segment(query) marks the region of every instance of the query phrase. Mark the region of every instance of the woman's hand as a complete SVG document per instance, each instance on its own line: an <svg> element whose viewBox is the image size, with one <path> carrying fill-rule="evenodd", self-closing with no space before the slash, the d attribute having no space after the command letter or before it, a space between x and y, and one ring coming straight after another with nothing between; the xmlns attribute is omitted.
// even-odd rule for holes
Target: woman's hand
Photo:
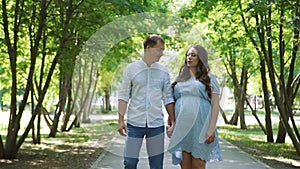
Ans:
<svg viewBox="0 0 300 169"><path fill-rule="evenodd" d="M170 127L169 125L167 126L166 127L166 133L169 138L171 138L172 135L174 130L175 125L173 123Z"/></svg>
<svg viewBox="0 0 300 169"><path fill-rule="evenodd" d="M208 144L212 143L215 139L215 133L214 132L209 136L208 134L206 137L206 142L205 140L206 144Z"/></svg>

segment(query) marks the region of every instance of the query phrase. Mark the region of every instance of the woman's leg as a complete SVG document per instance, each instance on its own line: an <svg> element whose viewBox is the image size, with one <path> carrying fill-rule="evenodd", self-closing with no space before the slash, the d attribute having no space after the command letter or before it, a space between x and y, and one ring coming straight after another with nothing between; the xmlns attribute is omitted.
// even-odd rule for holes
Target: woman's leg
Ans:
<svg viewBox="0 0 300 169"><path fill-rule="evenodd" d="M192 168L195 169L205 169L206 167L206 161L199 158L194 158L192 155Z"/></svg>
<svg viewBox="0 0 300 169"><path fill-rule="evenodd" d="M191 153L189 153L185 151L182 152L183 158L180 164L181 165L181 169L191 169L192 167L192 157Z"/></svg>

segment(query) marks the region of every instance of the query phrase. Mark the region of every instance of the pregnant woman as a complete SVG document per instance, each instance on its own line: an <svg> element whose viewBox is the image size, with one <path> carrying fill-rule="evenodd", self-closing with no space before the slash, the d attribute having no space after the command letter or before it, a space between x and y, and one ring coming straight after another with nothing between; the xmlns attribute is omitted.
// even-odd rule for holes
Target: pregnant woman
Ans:
<svg viewBox="0 0 300 169"><path fill-rule="evenodd" d="M187 48L185 62L181 68L178 76L173 84L175 103L175 107L176 123L175 128L168 128L167 132L171 138L168 150L172 155L172 163L175 165L180 164L182 169L205 169L206 165L206 162L221 161L222 159L219 143L218 134L216 128L216 124L219 111L219 97L220 91L218 82L214 75L209 73L208 58L207 51L201 46L197 45L193 45Z"/></svg>

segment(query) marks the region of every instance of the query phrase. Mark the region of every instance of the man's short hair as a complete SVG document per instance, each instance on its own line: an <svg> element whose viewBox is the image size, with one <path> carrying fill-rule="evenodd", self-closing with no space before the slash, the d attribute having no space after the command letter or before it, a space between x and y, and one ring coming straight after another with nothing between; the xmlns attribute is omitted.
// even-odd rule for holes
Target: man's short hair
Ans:
<svg viewBox="0 0 300 169"><path fill-rule="evenodd" d="M164 44L164 42L163 38L162 38L159 36L155 34L153 34L148 36L147 36L143 43L144 49L148 48L146 47L148 46L152 47L156 45L158 41L159 41Z"/></svg>

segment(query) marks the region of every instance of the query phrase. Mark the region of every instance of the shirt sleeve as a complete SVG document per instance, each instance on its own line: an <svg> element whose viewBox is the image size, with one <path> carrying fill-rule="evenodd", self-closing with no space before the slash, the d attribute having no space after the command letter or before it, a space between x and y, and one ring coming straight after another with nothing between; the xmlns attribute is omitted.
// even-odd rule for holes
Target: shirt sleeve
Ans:
<svg viewBox="0 0 300 169"><path fill-rule="evenodd" d="M220 94L220 87L218 82L215 76L211 74L210 75L211 85L212 89L212 93L216 94Z"/></svg>
<svg viewBox="0 0 300 169"><path fill-rule="evenodd" d="M119 91L118 98L120 100L125 100L123 101L129 102L129 100L131 96L131 87L132 83L131 85L130 70L128 66L124 71L123 76L121 87Z"/></svg>
<svg viewBox="0 0 300 169"><path fill-rule="evenodd" d="M163 94L164 105L166 105L170 103L173 103L174 101L172 89L170 81L170 78L169 73L166 73L165 80L164 78Z"/></svg>

